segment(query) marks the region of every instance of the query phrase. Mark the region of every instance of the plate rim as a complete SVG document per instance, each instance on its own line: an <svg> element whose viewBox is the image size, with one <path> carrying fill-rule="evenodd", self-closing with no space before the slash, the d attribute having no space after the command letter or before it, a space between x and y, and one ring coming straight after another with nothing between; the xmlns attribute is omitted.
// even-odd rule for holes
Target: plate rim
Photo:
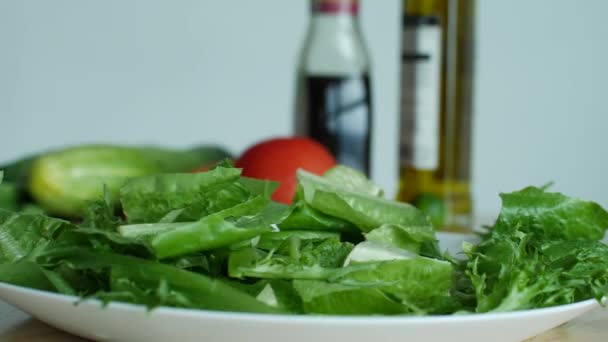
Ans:
<svg viewBox="0 0 608 342"><path fill-rule="evenodd" d="M420 316L412 315L296 315L269 313L259 313L183 308L161 306L150 309L143 305L124 302L112 301L105 304L99 299L85 298L15 285L0 281L0 289L4 288L10 291L18 291L28 295L46 297L53 300L68 302L76 307L80 305L92 306L102 310L115 309L143 313L151 315L170 315L178 317L213 319L267 323L275 322L298 324L348 325L353 324L424 324L476 322L481 322L491 320L542 316L561 313L564 309L575 310L586 308L585 312L600 305L596 299L589 299L573 303L541 308L502 312ZM20 307L11 301L7 300L8 296L0 296L2 300L13 306ZM35 316L34 314L22 309L26 313Z"/></svg>

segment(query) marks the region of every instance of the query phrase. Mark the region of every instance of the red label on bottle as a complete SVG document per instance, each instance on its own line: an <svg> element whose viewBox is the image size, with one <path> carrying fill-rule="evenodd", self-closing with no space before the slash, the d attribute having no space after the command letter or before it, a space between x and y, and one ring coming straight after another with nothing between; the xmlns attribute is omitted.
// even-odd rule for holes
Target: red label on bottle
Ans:
<svg viewBox="0 0 608 342"><path fill-rule="evenodd" d="M338 13L348 13L352 15L358 14L358 1L348 0L323 0L314 2L313 7L313 11L317 13L335 14Z"/></svg>

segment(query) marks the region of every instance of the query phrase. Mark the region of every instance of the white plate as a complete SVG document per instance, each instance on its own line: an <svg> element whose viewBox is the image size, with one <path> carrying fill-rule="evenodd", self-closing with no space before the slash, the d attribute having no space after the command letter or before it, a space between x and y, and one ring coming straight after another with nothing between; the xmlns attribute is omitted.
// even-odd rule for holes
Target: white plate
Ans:
<svg viewBox="0 0 608 342"><path fill-rule="evenodd" d="M397 341L464 341L468 342L483 341L519 341L532 337L568 321L598 306L594 299L577 303L549 308L506 313L419 317L401 316L346 317L342 316L299 316L235 313L170 308L162 307L149 312L142 306L119 303L113 303L102 309L100 301L90 300L76 304L78 297L62 295L0 283L0 298L50 325L80 336L101 341L150 342L159 341L210 341L318 342L331 341L367 342L380 340L384 342ZM454 234L441 234L441 246L456 252L463 236Z"/></svg>

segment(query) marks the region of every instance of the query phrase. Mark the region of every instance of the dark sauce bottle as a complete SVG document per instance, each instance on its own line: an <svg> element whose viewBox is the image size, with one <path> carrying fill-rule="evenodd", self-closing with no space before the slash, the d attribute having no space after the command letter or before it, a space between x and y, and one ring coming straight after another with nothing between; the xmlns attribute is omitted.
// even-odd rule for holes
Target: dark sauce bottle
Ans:
<svg viewBox="0 0 608 342"><path fill-rule="evenodd" d="M338 163L358 169L369 176L370 172L371 156L372 109L368 52L363 41L357 18L358 2L354 0L312 0L312 17L306 41L301 56L298 78L296 120L296 130L297 134L311 137L324 145L333 153Z"/></svg>

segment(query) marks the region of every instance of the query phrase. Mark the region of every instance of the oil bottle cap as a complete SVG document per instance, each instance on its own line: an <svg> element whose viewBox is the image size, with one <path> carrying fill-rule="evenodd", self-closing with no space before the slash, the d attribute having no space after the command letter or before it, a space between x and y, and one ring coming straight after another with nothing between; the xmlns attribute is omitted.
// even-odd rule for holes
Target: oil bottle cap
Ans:
<svg viewBox="0 0 608 342"><path fill-rule="evenodd" d="M358 15L359 4L358 0L312 0L312 13L324 13L328 14L347 13L353 15Z"/></svg>

